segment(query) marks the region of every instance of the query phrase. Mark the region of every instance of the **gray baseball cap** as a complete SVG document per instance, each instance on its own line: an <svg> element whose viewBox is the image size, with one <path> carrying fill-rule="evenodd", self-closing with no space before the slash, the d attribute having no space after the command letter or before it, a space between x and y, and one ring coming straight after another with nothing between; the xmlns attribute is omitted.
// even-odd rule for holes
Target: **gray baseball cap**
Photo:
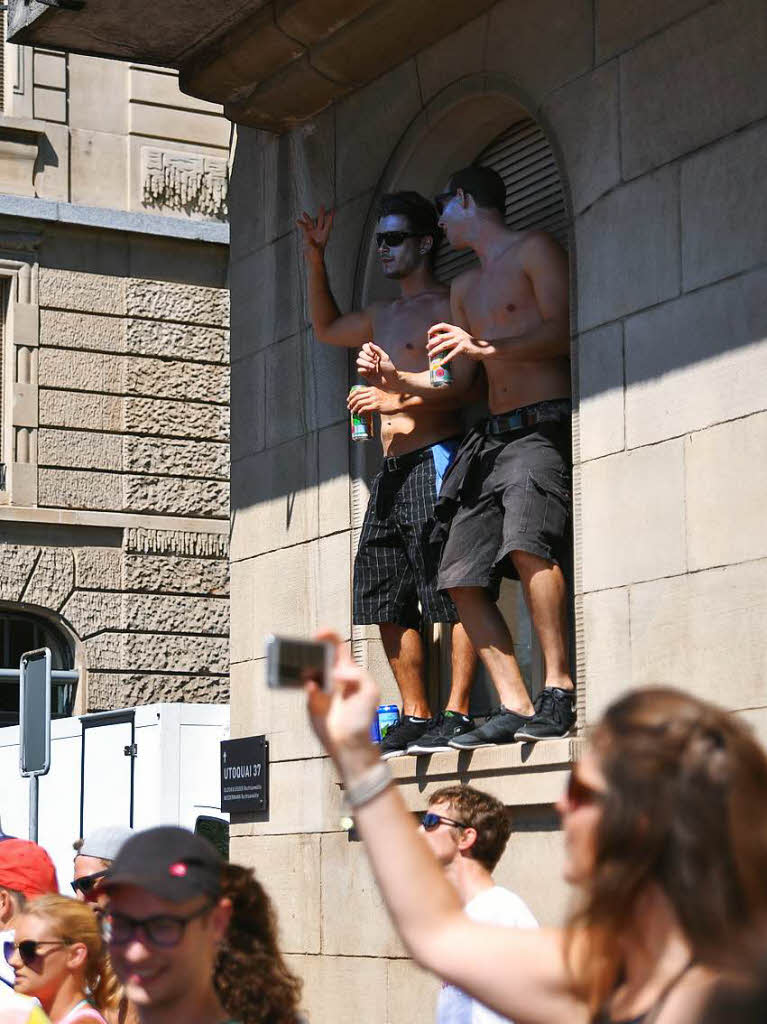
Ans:
<svg viewBox="0 0 767 1024"><path fill-rule="evenodd" d="M116 825L112 826L105 826L94 830L85 837L82 845L78 852L78 856L87 856L109 861L114 860L124 843L135 834L134 830L125 826Z"/></svg>

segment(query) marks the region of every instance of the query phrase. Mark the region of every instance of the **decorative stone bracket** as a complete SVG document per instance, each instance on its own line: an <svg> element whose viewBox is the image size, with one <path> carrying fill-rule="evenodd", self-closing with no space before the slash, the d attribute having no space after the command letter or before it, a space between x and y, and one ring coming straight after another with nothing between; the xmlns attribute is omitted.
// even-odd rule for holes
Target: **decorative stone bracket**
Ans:
<svg viewBox="0 0 767 1024"><path fill-rule="evenodd" d="M228 212L227 204L228 184L227 162L225 158L208 156L197 153L174 150L165 151L154 147L142 147L142 201L145 206L154 206L225 219Z"/></svg>

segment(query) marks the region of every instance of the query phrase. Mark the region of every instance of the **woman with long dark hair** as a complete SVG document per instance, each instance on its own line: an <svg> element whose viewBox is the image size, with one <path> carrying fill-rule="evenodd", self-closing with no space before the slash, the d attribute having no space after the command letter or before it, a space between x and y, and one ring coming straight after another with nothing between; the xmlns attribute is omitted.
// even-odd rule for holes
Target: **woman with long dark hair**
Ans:
<svg viewBox="0 0 767 1024"><path fill-rule="evenodd" d="M560 805L566 853L565 878L576 886L580 897L565 929L516 930L480 924L468 919L414 824L369 736L369 724L379 699L375 684L339 644L332 693L308 684L310 712L316 732L335 761L390 914L416 961L518 1024L677 1024L695 1021L718 979L739 966L739 957L767 917L767 758L744 723L719 708L671 688L655 688L631 692L611 705L592 734L588 750L573 771Z"/></svg>
<svg viewBox="0 0 767 1024"><path fill-rule="evenodd" d="M224 942L219 953L214 973L214 985L228 1016L245 1024L297 1024L301 984L289 970L277 945L277 918L268 894L249 868L226 862L222 870L222 896L231 902L232 913Z"/></svg>

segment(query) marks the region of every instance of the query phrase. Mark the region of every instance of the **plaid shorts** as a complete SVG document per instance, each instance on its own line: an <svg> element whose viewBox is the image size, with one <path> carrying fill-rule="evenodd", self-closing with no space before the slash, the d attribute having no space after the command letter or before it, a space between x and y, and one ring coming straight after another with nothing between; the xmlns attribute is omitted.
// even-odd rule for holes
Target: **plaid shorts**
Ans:
<svg viewBox="0 0 767 1024"><path fill-rule="evenodd" d="M437 554L429 542L437 493L437 476L431 447L426 447L402 456L386 458L373 482L354 567L353 598L353 621L357 625L391 623L418 629L422 622L455 622L459 618L449 596L436 590Z"/></svg>

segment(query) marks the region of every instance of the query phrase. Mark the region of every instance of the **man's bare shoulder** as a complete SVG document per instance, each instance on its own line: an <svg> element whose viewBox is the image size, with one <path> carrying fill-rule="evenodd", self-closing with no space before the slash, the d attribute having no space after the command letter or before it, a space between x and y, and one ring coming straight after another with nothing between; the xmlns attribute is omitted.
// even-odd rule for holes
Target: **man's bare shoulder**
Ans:
<svg viewBox="0 0 767 1024"><path fill-rule="evenodd" d="M481 267L472 267L458 275L451 283L450 288L451 295L455 297L460 297L466 295L469 290L479 281L481 273Z"/></svg>
<svg viewBox="0 0 767 1024"><path fill-rule="evenodd" d="M567 254L558 241L550 234L542 230L531 230L519 233L518 255L522 260L529 259L547 259L560 261L567 258Z"/></svg>

